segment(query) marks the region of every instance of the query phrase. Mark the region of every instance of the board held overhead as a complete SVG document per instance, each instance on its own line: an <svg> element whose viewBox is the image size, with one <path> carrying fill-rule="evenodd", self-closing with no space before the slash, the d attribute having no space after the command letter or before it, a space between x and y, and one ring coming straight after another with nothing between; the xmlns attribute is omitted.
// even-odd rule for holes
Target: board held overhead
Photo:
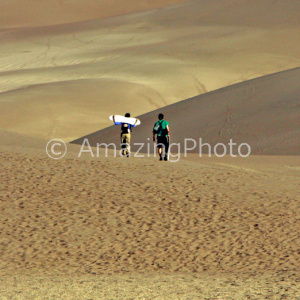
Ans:
<svg viewBox="0 0 300 300"><path fill-rule="evenodd" d="M115 115L115 122L122 123L126 123L132 125L136 125L136 126L141 124L140 120L139 119L130 117L130 118L123 116L119 115ZM113 115L112 115L108 118L112 121L114 121L113 119Z"/></svg>

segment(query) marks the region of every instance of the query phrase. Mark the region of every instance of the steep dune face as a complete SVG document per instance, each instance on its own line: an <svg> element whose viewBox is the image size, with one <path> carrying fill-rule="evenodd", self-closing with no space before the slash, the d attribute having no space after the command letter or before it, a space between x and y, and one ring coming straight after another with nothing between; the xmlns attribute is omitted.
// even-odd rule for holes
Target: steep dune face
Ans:
<svg viewBox="0 0 300 300"><path fill-rule="evenodd" d="M0 31L0 116L2 128L24 134L47 139L59 137L68 141L106 127L110 125L108 116L112 114L124 114L127 110L136 116L197 95L252 78L297 67L300 63L297 43L299 32L299 21L296 17L296 12L299 5L298 1L236 1L187 1L162 8L108 18L60 25L29 28L8 29ZM139 7L130 2L129 8ZM48 15L55 16L49 8ZM84 8L80 12L85 13Z"/></svg>
<svg viewBox="0 0 300 300"><path fill-rule="evenodd" d="M250 145L252 154L299 155L299 140L298 111L300 88L299 90L300 68L292 70L271 75L238 84L170 105L140 116L142 124L133 130L133 142L146 144L142 151L146 151L153 126L159 112L164 113L166 120L170 122L172 144L180 143L181 153L186 149L194 147L194 141L187 141L185 145L185 139L194 139L196 148L190 152L207 153L211 150L206 146L200 147L199 138L203 139L201 144L208 143L213 147L218 143L226 144L227 155L230 151L229 142L237 143L232 149L234 154L238 153L238 146L244 142ZM113 126L73 141L81 145L86 137L91 145L95 146L99 143L114 143L119 145L119 126ZM224 152L223 148L219 148L217 155ZM248 149L244 147L242 154L248 153ZM138 150L139 146L133 146L134 150Z"/></svg>

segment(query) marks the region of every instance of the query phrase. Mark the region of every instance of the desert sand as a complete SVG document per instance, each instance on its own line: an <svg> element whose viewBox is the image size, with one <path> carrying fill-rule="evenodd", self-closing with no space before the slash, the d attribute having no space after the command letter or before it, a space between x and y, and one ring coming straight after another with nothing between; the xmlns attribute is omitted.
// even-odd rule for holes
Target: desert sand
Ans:
<svg viewBox="0 0 300 300"><path fill-rule="evenodd" d="M225 147L226 153L236 155L240 153L245 156L247 153L265 155L298 155L300 141L299 114L300 74L300 68L294 69L250 80L185 100L176 103L147 113L138 117L143 124L133 129L132 140L132 151L149 152L149 140L152 141L152 131L154 122L158 120L158 114L163 113L166 120L170 123L171 139L172 145L169 151L186 153L213 154L216 148L216 155L222 155L224 151L223 146L214 147L221 142ZM96 147L103 142L106 146L112 143L119 145L120 141L119 134L120 126L112 126L77 139L71 143L82 145L87 138L89 145ZM246 143L250 146L242 146L239 153L239 146ZM230 147L231 140L235 145ZM208 143L210 147L204 145Z"/></svg>
<svg viewBox="0 0 300 300"><path fill-rule="evenodd" d="M28 3L27 1L6 0L2 0L0 4L1 14L0 27L5 29L9 28L32 27L72 23L88 20L112 17L161 7L185 1L186 0L142 0L138 1L134 0L129 0L125 2L121 0L112 0L108 1L102 0L99 1L91 0L85 2L77 0L54 0L50 2L44 2L32 1Z"/></svg>
<svg viewBox="0 0 300 300"><path fill-rule="evenodd" d="M49 4L35 3L35 7L44 13L57 20L41 23L37 14L30 18L38 26L30 27L19 15L29 16L25 9L17 11L13 1L2 1L5 9L0 10L4 20L11 20L13 28L2 26L0 33L0 91L1 95L0 108L0 126L7 130L43 138L60 138L70 141L109 126L108 116L114 113L123 114L127 111L136 116L200 94L250 79L294 68L299 67L299 2L295 0L277 1L181 1L177 4L119 16L95 19L98 13L110 15L112 7L120 14L118 2L114 1L105 10L95 9L96 1L84 1L84 7L76 9L67 1L54 1L53 9L59 9L60 13L53 14L48 8ZM138 1L130 1L128 9L141 9ZM67 23L60 23L62 11ZM13 13L17 14L19 22L10 17ZM95 11L89 20L85 18L91 11ZM163 1L156 1L152 4L162 5ZM72 5L83 5L76 0ZM98 5L104 5L104 1L98 1ZM146 7L151 1L143 1Z"/></svg>
<svg viewBox="0 0 300 300"><path fill-rule="evenodd" d="M203 1L126 1L72 1L32 2L3 0L0 4L0 180L1 225L0 246L0 299L283 299L296 299L300 298L299 179L300 175L298 106L299 102L299 2L294 0L280 1ZM135 151L130 158L120 157L119 153L95 147L79 156L83 139L88 137L92 147L101 142L118 142L119 126L110 127L109 115L128 112L141 118L142 124L133 131L133 142L147 142L158 112L164 112L171 125L172 142L181 143L186 138L205 138L208 143L226 142L232 137L237 142L250 143L254 154L246 158L225 156L221 158L191 151L185 158L182 152L177 162L159 162L152 141L150 156L137 157ZM61 138L66 142L67 152L62 159L51 159L46 153L46 145L51 138Z"/></svg>
<svg viewBox="0 0 300 300"><path fill-rule="evenodd" d="M103 150L94 159L87 152L78 158L79 145L69 145L69 151L63 159L57 161L45 156L43 141L39 148L37 140L33 146L24 144L22 151L15 149L9 141L1 150L2 173L1 222L2 227L1 246L2 294L8 297L14 295L15 299L27 299L33 297L50 297L73 299L187 299L263 299L296 298L299 287L299 225L297 221L299 214L299 157L287 156L252 156L247 159L197 157L193 155L176 163L159 163L155 157L136 158L106 157Z"/></svg>

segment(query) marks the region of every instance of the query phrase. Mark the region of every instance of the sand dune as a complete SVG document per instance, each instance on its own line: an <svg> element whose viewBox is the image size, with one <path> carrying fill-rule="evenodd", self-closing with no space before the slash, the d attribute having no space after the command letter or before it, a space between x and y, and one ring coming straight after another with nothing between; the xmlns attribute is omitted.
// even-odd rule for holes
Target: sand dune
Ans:
<svg viewBox="0 0 300 300"><path fill-rule="evenodd" d="M203 295L217 296L221 281L223 287L234 299L239 292L244 297L258 293L274 296L275 291L282 295L280 287L284 286L284 294L293 298L297 292L297 270L300 262L297 253L299 247L297 218L298 214L297 185L298 180L290 166L298 160L294 157L277 157L272 160L282 167L280 173L264 170L268 160L262 156L252 157L244 168L242 163L237 167L225 158L211 161L209 157L200 158L192 156L175 164L158 162L156 158L128 159L108 157L91 158L89 153L77 158L79 147L74 144L63 160L57 161L51 159L34 147L28 153L11 151L8 146L0 148L1 162L4 167L0 174L2 183L1 198L2 213L0 217L2 226L0 267L2 271L3 295L16 295L16 290L26 298L30 295L50 295L45 288L54 296L58 293L70 296L75 290L63 290L57 282L69 282L83 298L87 299L85 293L96 295L86 284L79 285L87 280L94 286L98 281L102 286L97 293L105 299L112 294L117 300L135 294L130 283L123 287L123 280L134 280L136 287L147 299L160 294L164 300L171 286L175 299L189 295L202 299ZM108 280L117 280L122 288L116 296L114 291L108 291L103 276ZM149 289L149 282L140 279L150 275L155 277L154 282L161 282L160 292ZM182 287L174 286L168 279L172 275L175 282L181 282ZM240 291L230 288L232 284L241 285ZM13 275L17 277L13 282L6 280ZM30 284L26 276L34 276ZM212 280L203 278L214 278L215 284L208 283ZM267 288L270 283L274 286L271 291ZM89 278L91 274L98 275L93 279ZM279 276L284 282L278 283Z"/></svg>
<svg viewBox="0 0 300 300"><path fill-rule="evenodd" d="M184 139L194 139L197 147L188 152L207 153L211 150L206 146L200 147L198 138L202 139L201 144L208 143L212 146L211 154L214 146L219 142L227 146L227 154L231 153L228 144L231 139L237 146L232 147L234 155L238 153L238 145L246 143L250 145L252 154L299 155L299 132L297 107L299 92L300 68L292 70L270 75L241 83L170 105L138 117L143 124L134 129L132 143L138 143L132 150L137 151L140 147L139 143L145 144L141 151L146 152L149 144L149 138L152 138L151 132L159 112L164 113L166 120L170 122L172 144L180 144L180 152L195 145L192 140L185 145ZM89 144L96 147L98 143L114 143L119 146L119 126L113 126L91 134L74 141L74 143L83 144L84 139L88 138ZM219 147L217 154L223 155L224 149ZM178 151L178 145L174 145L174 156ZM248 154L248 149L244 147L242 155Z"/></svg>
<svg viewBox="0 0 300 300"><path fill-rule="evenodd" d="M42 138L50 138L59 137L69 141L110 125L107 117L114 113L123 114L125 110L130 110L132 114L138 115L197 95L252 78L280 71L298 67L300 62L298 49L299 23L297 16L298 1L236 1L187 1L162 8L108 18L51 26L5 29L0 32L0 116L2 129ZM65 22L78 21L77 15L71 20L66 16ZM80 13L95 17L83 9ZM3 17L9 10L5 9L0 11ZM90 10L94 10L95 2L91 2ZM132 3L129 8L140 8ZM144 8L151 8L146 1ZM18 10L26 16L26 10ZM44 2L45 12L48 4ZM62 5L69 5L64 1ZM57 21L61 20L58 14Z"/></svg>
<svg viewBox="0 0 300 300"><path fill-rule="evenodd" d="M30 1L2 0L0 4L0 13L1 17L0 22L0 28L32 27L49 25L70 23L93 19L104 18L126 14L160 7L184 1L185 0L138 0L128 0L125 2L121 0L112 0L108 1L102 0L89 0L85 1L75 0L52 0L51 2L43 1Z"/></svg>
<svg viewBox="0 0 300 300"><path fill-rule="evenodd" d="M1 205L0 266L0 299L294 299L299 298L299 133L297 113L299 94L299 1L219 0L110 1L78 0L28 1L2 0L0 4L0 201ZM132 142L148 142L158 111L164 112L171 125L171 142L182 143L184 137L201 138L213 145L231 138L237 143L244 142L251 144L254 155L247 158L225 156L221 158L191 153L186 158L181 155L177 163L158 162L152 142L150 157L115 158L113 151L93 148L92 153L80 153L80 145L67 143L67 152L62 160L54 160L46 155L46 145L51 137L69 141L88 135L91 144L111 141L118 144L119 127L110 127L109 114L123 114L128 111L134 116L141 115L142 125L134 131Z"/></svg>

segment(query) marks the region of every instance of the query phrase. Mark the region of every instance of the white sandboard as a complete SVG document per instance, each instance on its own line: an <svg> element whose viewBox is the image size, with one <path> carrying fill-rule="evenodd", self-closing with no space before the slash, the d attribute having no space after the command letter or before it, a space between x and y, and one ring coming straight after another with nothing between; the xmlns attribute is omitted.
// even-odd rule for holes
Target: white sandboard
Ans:
<svg viewBox="0 0 300 300"><path fill-rule="evenodd" d="M140 120L137 121L137 124L135 124L137 119L135 118L130 118L118 115L115 115L115 122L126 123L132 125L136 125L136 126L141 124ZM112 114L109 118L112 122L113 120L113 115Z"/></svg>

